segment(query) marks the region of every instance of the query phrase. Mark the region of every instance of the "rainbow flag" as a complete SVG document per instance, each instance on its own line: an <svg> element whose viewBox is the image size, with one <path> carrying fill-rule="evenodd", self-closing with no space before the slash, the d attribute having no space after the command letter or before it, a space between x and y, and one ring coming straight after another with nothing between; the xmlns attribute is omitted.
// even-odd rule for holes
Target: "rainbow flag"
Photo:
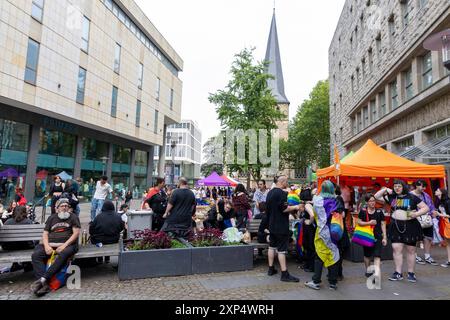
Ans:
<svg viewBox="0 0 450 320"><path fill-rule="evenodd" d="M297 192L293 191L292 191L288 193L288 206L295 206L299 204L300 204L300 198Z"/></svg>
<svg viewBox="0 0 450 320"><path fill-rule="evenodd" d="M303 255L303 238L304 233L303 224L302 222L298 222L296 225L295 232L294 230L294 235L296 243L296 248L299 255L301 258Z"/></svg>

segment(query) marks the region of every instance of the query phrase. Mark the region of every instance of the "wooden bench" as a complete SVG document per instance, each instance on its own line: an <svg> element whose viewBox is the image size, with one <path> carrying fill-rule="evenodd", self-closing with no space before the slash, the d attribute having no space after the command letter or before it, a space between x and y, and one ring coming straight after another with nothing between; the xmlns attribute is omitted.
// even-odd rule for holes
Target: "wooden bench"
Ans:
<svg viewBox="0 0 450 320"><path fill-rule="evenodd" d="M257 236L262 219L251 219L247 224L247 231L251 234L251 238L252 240L250 244L254 246L255 248L260 249L268 249L270 244L266 243L259 243L257 239L253 239Z"/></svg>
<svg viewBox="0 0 450 320"><path fill-rule="evenodd" d="M31 225L4 225L0 227L0 244L3 243L25 241L41 241L44 229L44 225L40 224L35 224ZM79 250L75 256L75 259L109 256L118 256L120 251L120 245L121 241L117 244L104 245L100 248L91 244L84 246L79 245ZM22 250L10 251L0 250L0 264L6 264L16 262L22 263L23 262L30 262L32 254L34 250Z"/></svg>

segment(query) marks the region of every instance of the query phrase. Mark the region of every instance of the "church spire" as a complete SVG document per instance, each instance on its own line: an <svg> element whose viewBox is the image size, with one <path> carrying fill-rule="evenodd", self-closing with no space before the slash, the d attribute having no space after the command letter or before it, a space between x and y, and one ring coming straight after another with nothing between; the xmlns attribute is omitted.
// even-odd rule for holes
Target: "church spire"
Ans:
<svg viewBox="0 0 450 320"><path fill-rule="evenodd" d="M276 22L275 13L275 1L274 4L274 10L271 25L266 54L265 60L269 62L268 73L273 75L276 78L268 80L268 86L275 98L278 104L290 104L285 94L283 73L282 69L280 52L278 39Z"/></svg>

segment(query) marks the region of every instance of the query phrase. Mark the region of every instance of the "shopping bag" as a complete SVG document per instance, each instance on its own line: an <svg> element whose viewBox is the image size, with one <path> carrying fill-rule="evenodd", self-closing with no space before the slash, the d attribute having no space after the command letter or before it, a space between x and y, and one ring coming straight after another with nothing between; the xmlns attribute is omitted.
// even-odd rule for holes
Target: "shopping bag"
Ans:
<svg viewBox="0 0 450 320"><path fill-rule="evenodd" d="M376 241L374 236L373 227L371 226L363 226L357 225L355 228L354 233L352 238L352 242L360 245L366 247L372 247L374 246Z"/></svg>
<svg viewBox="0 0 450 320"><path fill-rule="evenodd" d="M49 286L53 292L57 290L66 284L67 278L67 271L71 263L70 260L69 260L66 266L65 266L56 274L50 279L49 284ZM57 253L54 250L51 256L47 261L46 268L46 272L50 267L55 261L57 257Z"/></svg>
<svg viewBox="0 0 450 320"><path fill-rule="evenodd" d="M441 217L439 220L439 232L442 237L446 239L450 239L450 223L448 218Z"/></svg>
<svg viewBox="0 0 450 320"><path fill-rule="evenodd" d="M334 242L338 242L342 238L344 230L344 224L343 217L340 213L336 212L335 211L332 215L330 227L330 233L331 237Z"/></svg>

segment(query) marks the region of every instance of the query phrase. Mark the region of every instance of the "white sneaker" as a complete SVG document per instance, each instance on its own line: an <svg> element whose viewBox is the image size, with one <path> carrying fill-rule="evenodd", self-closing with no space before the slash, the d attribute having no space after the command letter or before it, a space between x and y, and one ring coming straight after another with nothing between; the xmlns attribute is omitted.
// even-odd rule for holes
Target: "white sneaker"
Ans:
<svg viewBox="0 0 450 320"><path fill-rule="evenodd" d="M426 264L425 260L418 256L416 256L416 263L419 264L424 265Z"/></svg>
<svg viewBox="0 0 450 320"><path fill-rule="evenodd" d="M441 264L441 267L447 268L450 267L450 262L448 261L445 263Z"/></svg>
<svg viewBox="0 0 450 320"><path fill-rule="evenodd" d="M434 266L437 266L438 264L432 257L428 257L430 258L425 259L425 263L427 263Z"/></svg>

